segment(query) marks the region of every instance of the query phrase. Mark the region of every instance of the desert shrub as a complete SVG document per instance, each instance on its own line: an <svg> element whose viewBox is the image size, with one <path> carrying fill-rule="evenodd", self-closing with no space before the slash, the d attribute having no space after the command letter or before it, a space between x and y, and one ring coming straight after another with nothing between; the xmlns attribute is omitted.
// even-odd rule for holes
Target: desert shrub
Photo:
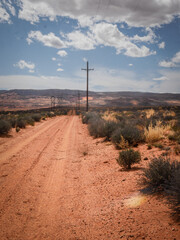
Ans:
<svg viewBox="0 0 180 240"><path fill-rule="evenodd" d="M117 128L113 133L111 137L112 142L113 142L118 149L122 149L130 147L129 146L129 144L127 140L126 141L122 135L121 130L122 132L121 128Z"/></svg>
<svg viewBox="0 0 180 240"><path fill-rule="evenodd" d="M90 135L96 137L94 138L101 137L105 137L104 127L105 125L105 120L102 119L98 117L97 118L95 117L93 118L89 121L88 128Z"/></svg>
<svg viewBox="0 0 180 240"><path fill-rule="evenodd" d="M164 146L160 143L157 143L153 145L153 146L162 150L163 148L164 150Z"/></svg>
<svg viewBox="0 0 180 240"><path fill-rule="evenodd" d="M48 115L46 116L51 118L55 116L55 113L53 112L49 112L46 114Z"/></svg>
<svg viewBox="0 0 180 240"><path fill-rule="evenodd" d="M173 217L177 218L175 219L179 221L180 221L180 167L175 170L172 178L171 179L170 185L167 191L168 195L168 199L170 203L171 207L173 211Z"/></svg>
<svg viewBox="0 0 180 240"><path fill-rule="evenodd" d="M92 112L85 114L82 119L83 123L88 123L88 128L90 135L94 136L95 137L106 137L106 140L110 140L110 138L113 132L117 127L117 123L116 123L113 121L107 121L101 118L99 114Z"/></svg>
<svg viewBox="0 0 180 240"><path fill-rule="evenodd" d="M27 127L26 126L26 121L24 119L20 118L18 118L16 122L16 127L23 128Z"/></svg>
<svg viewBox="0 0 180 240"><path fill-rule="evenodd" d="M148 144L147 149L150 150L152 149L152 145L150 144Z"/></svg>
<svg viewBox="0 0 180 240"><path fill-rule="evenodd" d="M126 117L123 115L116 115L117 122L118 121L122 123L122 125L125 125L127 121Z"/></svg>
<svg viewBox="0 0 180 240"><path fill-rule="evenodd" d="M13 117L12 118L11 117L9 121L13 129L14 128L16 127L16 119L17 118Z"/></svg>
<svg viewBox="0 0 180 240"><path fill-rule="evenodd" d="M101 134L105 136L107 140L110 140L112 134L115 130L116 129L118 128L118 124L112 121L105 121L103 127L104 125L104 129L101 130L103 130L103 134Z"/></svg>
<svg viewBox="0 0 180 240"><path fill-rule="evenodd" d="M19 127L16 127L16 131L17 133L21 130L20 129Z"/></svg>
<svg viewBox="0 0 180 240"><path fill-rule="evenodd" d="M171 179L174 173L175 169L179 168L179 163L175 162L170 163L170 159L160 157L158 158L154 158L149 164L148 168L144 169L143 172L143 178L142 180L143 184L144 184L155 189L156 190L163 190L168 186L169 186Z"/></svg>
<svg viewBox="0 0 180 240"><path fill-rule="evenodd" d="M86 112L88 113L84 113L82 117L82 123L84 124L88 124L91 119L99 119L100 117L101 116L97 113L93 112Z"/></svg>
<svg viewBox="0 0 180 240"><path fill-rule="evenodd" d="M26 121L26 123L32 126L34 126L34 119L30 116L26 116L25 118L24 116L24 121Z"/></svg>
<svg viewBox="0 0 180 240"><path fill-rule="evenodd" d="M128 125L127 125L122 128L118 128L118 129L114 131L111 138L113 143L117 146L121 143L123 137L125 141L127 141L129 145L133 145L134 146L143 141L144 140L144 136L142 131L135 127Z"/></svg>
<svg viewBox="0 0 180 240"><path fill-rule="evenodd" d="M175 133L168 136L169 140L173 141L177 141L180 145L180 133L176 133L178 132Z"/></svg>
<svg viewBox="0 0 180 240"><path fill-rule="evenodd" d="M39 113L35 114L32 114L31 117L35 122L40 122L41 118L41 114L37 114Z"/></svg>
<svg viewBox="0 0 180 240"><path fill-rule="evenodd" d="M141 131L137 128L133 126L127 125L121 130L121 133L125 140L128 141L129 144L134 146L138 144L138 143L143 141L144 140L144 136L142 131Z"/></svg>
<svg viewBox="0 0 180 240"><path fill-rule="evenodd" d="M2 120L1 118L0 123L0 134L6 134L10 131L11 127L11 125L9 121L5 120Z"/></svg>
<svg viewBox="0 0 180 240"><path fill-rule="evenodd" d="M111 137L112 142L118 147L122 139L121 129L122 130L121 128L117 128L113 133Z"/></svg>
<svg viewBox="0 0 180 240"><path fill-rule="evenodd" d="M177 144L174 148L174 150L177 156L178 155L180 154L180 145Z"/></svg>
<svg viewBox="0 0 180 240"><path fill-rule="evenodd" d="M164 121L169 121L174 119L174 117L170 115L168 115L164 117Z"/></svg>
<svg viewBox="0 0 180 240"><path fill-rule="evenodd" d="M172 141L176 141L177 139L177 138L176 134L171 134L173 135L169 135L168 138L168 139Z"/></svg>
<svg viewBox="0 0 180 240"><path fill-rule="evenodd" d="M140 153L137 151L132 150L134 149L130 149L122 151L119 154L119 158L117 160L118 164L123 167L127 169L131 169L131 165L136 164L134 163L139 163L141 159Z"/></svg>

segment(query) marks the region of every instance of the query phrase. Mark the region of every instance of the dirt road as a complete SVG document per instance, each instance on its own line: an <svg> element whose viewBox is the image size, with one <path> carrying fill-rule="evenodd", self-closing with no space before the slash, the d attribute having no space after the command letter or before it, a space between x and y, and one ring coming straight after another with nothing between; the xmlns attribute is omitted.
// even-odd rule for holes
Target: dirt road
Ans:
<svg viewBox="0 0 180 240"><path fill-rule="evenodd" d="M12 133L13 137L7 138L0 138L0 240L24 240L47 239L49 240L106 239L178 239L180 232L179 226L170 219L170 211L166 203L162 204L162 200L153 197L141 196L138 190L137 182L139 171L124 172L120 170L115 160L118 155L118 153L110 143L102 143L101 140L91 138L88 134L86 125L82 125L81 121L78 116L61 116L43 122L38 124L34 127L29 127L19 133Z"/></svg>

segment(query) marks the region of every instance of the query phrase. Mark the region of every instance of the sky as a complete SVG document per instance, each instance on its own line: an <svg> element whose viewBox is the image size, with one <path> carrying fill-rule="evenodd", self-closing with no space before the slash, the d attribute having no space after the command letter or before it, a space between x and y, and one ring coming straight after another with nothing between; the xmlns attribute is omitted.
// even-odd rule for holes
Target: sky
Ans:
<svg viewBox="0 0 180 240"><path fill-rule="evenodd" d="M75 89L86 90L86 71L81 70L86 68L87 60L89 63L89 67L95 69L89 72L89 87L91 91L132 91L168 93L180 93L180 0L84 0L0 0L0 89Z"/></svg>

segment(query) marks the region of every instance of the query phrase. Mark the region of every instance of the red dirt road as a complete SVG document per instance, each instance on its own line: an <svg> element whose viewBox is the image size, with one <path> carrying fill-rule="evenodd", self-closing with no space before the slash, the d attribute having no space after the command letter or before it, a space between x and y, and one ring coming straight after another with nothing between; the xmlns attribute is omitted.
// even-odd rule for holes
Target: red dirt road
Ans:
<svg viewBox="0 0 180 240"><path fill-rule="evenodd" d="M37 239L60 240L101 239L105 240L132 239L164 239L171 240L180 238L180 226L170 218L170 211L165 201L156 197L140 194L137 182L140 177L141 169L147 162L144 161L135 171L126 172L121 170L116 161L118 153L110 143L103 143L101 140L92 138L88 135L87 126L82 124L78 116L61 116L39 123L34 127L29 127L19 133L12 133L12 138L0 138L0 240L33 240Z"/></svg>

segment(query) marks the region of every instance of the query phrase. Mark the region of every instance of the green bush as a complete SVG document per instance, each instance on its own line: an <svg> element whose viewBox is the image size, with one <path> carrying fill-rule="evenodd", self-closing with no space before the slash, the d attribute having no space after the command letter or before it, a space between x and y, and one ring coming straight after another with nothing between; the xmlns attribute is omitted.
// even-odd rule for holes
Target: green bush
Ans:
<svg viewBox="0 0 180 240"><path fill-rule="evenodd" d="M6 134L10 131L11 127L11 125L9 121L5 120L0 120L0 134Z"/></svg>
<svg viewBox="0 0 180 240"><path fill-rule="evenodd" d="M117 128L113 133L111 137L112 142L118 147L122 139L122 137L121 128Z"/></svg>
<svg viewBox="0 0 180 240"><path fill-rule="evenodd" d="M20 118L18 118L16 122L16 127L23 128L27 127L26 126L26 121L24 119Z"/></svg>
<svg viewBox="0 0 180 240"><path fill-rule="evenodd" d="M155 189L156 190L162 190L169 185L174 172L177 167L178 163L175 162L171 163L170 160L162 157L158 157L160 158L154 158L149 164L148 168L144 169L143 172L143 184L144 184Z"/></svg>
<svg viewBox="0 0 180 240"><path fill-rule="evenodd" d="M16 127L16 121L17 121L15 117L11 117L13 118L10 118L10 123L13 129L14 128Z"/></svg>
<svg viewBox="0 0 180 240"><path fill-rule="evenodd" d="M83 113L82 119L82 123L84 124L88 124L91 119L99 119L100 117L101 116L97 113L93 112L86 112L88 113Z"/></svg>
<svg viewBox="0 0 180 240"><path fill-rule="evenodd" d="M24 119L26 122L28 124L32 126L34 126L34 121L35 121L31 116L28 116L24 117Z"/></svg>
<svg viewBox="0 0 180 240"><path fill-rule="evenodd" d="M119 128L114 131L111 138L113 143L117 146L119 145L122 139L122 135L127 142L128 140L129 145L135 146L139 143L143 141L144 141L144 136L142 131L141 131L135 127L128 125L127 125L123 128Z"/></svg>
<svg viewBox="0 0 180 240"><path fill-rule="evenodd" d="M46 116L51 118L55 116L55 113L53 112L49 112L46 114L48 115Z"/></svg>
<svg viewBox="0 0 180 240"><path fill-rule="evenodd" d="M103 119L99 118L94 118L90 120L89 121L88 128L90 135L96 137L94 138L101 137L105 137L104 127L105 123L105 121Z"/></svg>
<svg viewBox="0 0 180 240"><path fill-rule="evenodd" d="M131 165L136 164L134 163L139 163L141 161L141 157L139 152L137 151L132 150L134 149L129 149L127 150L121 151L119 154L119 158L117 160L118 164L123 167L127 169L131 169Z"/></svg>
<svg viewBox="0 0 180 240"><path fill-rule="evenodd" d="M105 134L103 135L105 136L107 140L111 140L110 139L113 133L118 127L117 123L116 123L112 121L105 121L104 124L103 134L101 135Z"/></svg>
<svg viewBox="0 0 180 240"><path fill-rule="evenodd" d="M175 219L179 221L180 221L180 167L178 167L174 172L173 176L170 183L170 186L167 192L168 194L168 199L170 203L171 207L173 211L173 217L177 218Z"/></svg>
<svg viewBox="0 0 180 240"><path fill-rule="evenodd" d="M41 114L37 114L39 113L35 114L32 114L31 117L35 122L40 122L41 118Z"/></svg>
<svg viewBox="0 0 180 240"><path fill-rule="evenodd" d="M20 129L19 127L16 127L16 131L17 133L21 130Z"/></svg>

